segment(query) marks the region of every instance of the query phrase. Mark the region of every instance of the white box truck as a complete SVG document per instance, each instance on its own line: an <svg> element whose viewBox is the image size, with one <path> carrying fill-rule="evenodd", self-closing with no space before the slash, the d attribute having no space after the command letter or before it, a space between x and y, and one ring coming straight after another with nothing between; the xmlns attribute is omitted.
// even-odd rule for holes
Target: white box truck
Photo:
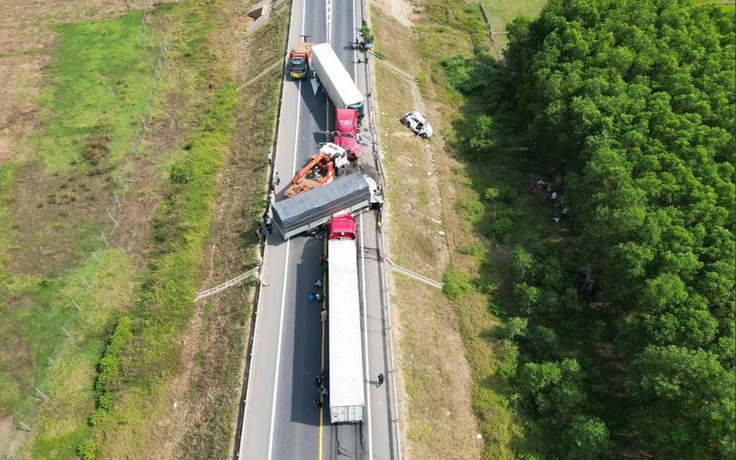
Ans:
<svg viewBox="0 0 736 460"><path fill-rule="evenodd" d="M365 406L365 382L363 368L363 359L357 253L356 226L354 218L348 213L334 216L330 224L329 239L327 243L327 289L329 365L328 370L330 421L334 423L355 423L363 421Z"/></svg>
<svg viewBox="0 0 736 460"><path fill-rule="evenodd" d="M317 79L335 108L349 108L357 110L360 118L364 116L364 109L365 99L329 43L312 45L312 57L311 64Z"/></svg>

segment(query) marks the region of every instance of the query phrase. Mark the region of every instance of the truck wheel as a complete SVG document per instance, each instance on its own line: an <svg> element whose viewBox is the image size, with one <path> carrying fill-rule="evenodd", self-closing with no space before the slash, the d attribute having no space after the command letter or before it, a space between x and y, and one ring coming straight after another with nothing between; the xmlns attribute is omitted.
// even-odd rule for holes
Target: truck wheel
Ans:
<svg viewBox="0 0 736 460"><path fill-rule="evenodd" d="M338 177L342 176L345 172L345 169L343 168L338 168L336 171L336 176Z"/></svg>

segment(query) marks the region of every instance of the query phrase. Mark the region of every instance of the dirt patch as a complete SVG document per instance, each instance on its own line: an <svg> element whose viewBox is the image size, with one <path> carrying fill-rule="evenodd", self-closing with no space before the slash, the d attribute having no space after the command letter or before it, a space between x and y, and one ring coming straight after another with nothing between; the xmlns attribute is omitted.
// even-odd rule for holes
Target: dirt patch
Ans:
<svg viewBox="0 0 736 460"><path fill-rule="evenodd" d="M30 274L51 275L75 266L90 254L79 249L79 242L85 240L84 236L97 238L99 228L110 221L105 211L113 206L112 179L102 175L85 175L73 170L69 173L49 176L41 165L29 164L19 169L10 207L11 223L11 251L7 269L12 272Z"/></svg>
<svg viewBox="0 0 736 460"><path fill-rule="evenodd" d="M388 174L388 227L393 238L389 239L389 256L399 265L437 280L441 279L457 245L451 231L458 218L454 212L455 188L445 179L453 176L451 170L459 165L446 154L444 142L439 134L431 141L425 141L408 132L397 120L406 112L415 108L421 110L433 125L435 133L441 133L444 123L439 114L444 109L435 103L424 99L416 83L403 74L416 75L422 72L421 61L412 44L410 31L395 18L395 12L386 13L386 2L376 1L372 16L372 24L379 38L375 46L388 58L388 63L374 60L373 69L378 80L381 135ZM441 292L395 274L390 278L392 286L392 315L394 340L397 344L398 398L402 413L404 458L479 458L484 442L477 438L478 424L472 409L472 375L467 359L455 307Z"/></svg>
<svg viewBox="0 0 736 460"><path fill-rule="evenodd" d="M122 224L115 227L109 239L111 245L122 249L132 256L138 268L143 268L151 246L152 224L155 209L161 197L160 188L156 186L157 180L157 168L164 159L164 155L185 141L186 127L181 115L187 110L185 98L179 93L171 93L167 97L163 114L148 123L148 129L143 139L145 143L144 156L131 160L131 167L134 172L127 182L130 192L122 200L117 209L118 221Z"/></svg>
<svg viewBox="0 0 736 460"><path fill-rule="evenodd" d="M15 429L13 418L9 416L4 416L0 418L0 455L12 455L12 453L17 451L25 438L25 434L26 432Z"/></svg>
<svg viewBox="0 0 736 460"><path fill-rule="evenodd" d="M405 27L411 28L415 25L412 19L416 19L416 14L414 13L415 7L405 0L372 0L370 3L378 9L385 15L395 20Z"/></svg>

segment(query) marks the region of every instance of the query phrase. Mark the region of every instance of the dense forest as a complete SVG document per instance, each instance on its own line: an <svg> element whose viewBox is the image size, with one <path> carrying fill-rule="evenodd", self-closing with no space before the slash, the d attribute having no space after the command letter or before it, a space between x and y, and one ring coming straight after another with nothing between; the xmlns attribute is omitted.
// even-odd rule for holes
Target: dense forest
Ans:
<svg viewBox="0 0 736 460"><path fill-rule="evenodd" d="M492 126L512 126L543 177L529 187L557 196L571 234L562 244L542 239L516 248L511 254L513 306L507 309L502 342L519 357L509 379L517 394L517 405L526 420L526 438L538 440L516 450L521 458L594 459L612 457L679 459L724 459L736 456L734 444L734 159L735 89L734 17L715 5L696 5L687 0L550 0L536 20L518 19L508 26L509 45L502 63L475 62L474 68L461 70L457 59L445 62L448 79L459 91L487 99L486 112L477 121L466 148L472 156L492 158L498 147Z"/></svg>

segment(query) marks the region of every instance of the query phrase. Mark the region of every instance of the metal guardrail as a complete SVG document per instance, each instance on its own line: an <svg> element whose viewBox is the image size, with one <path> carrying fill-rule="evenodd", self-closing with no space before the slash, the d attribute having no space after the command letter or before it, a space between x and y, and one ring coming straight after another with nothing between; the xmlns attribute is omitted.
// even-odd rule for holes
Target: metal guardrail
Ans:
<svg viewBox="0 0 736 460"><path fill-rule="evenodd" d="M401 273L431 286L439 289L443 289L444 283L438 282L431 279L420 274L411 271L405 268L399 266L395 264L389 259L385 259L392 267L386 272L389 273L393 271Z"/></svg>
<svg viewBox="0 0 736 460"><path fill-rule="evenodd" d="M195 302L199 300L222 291L240 283L255 273L257 277L257 271L260 269L261 265L259 265L248 271L220 285L210 289L200 292L196 293L196 297L193 301Z"/></svg>
<svg viewBox="0 0 736 460"><path fill-rule="evenodd" d="M386 244L383 229L382 212L377 212L377 230L380 234L378 251L379 255L378 262L382 304L385 308L385 324L384 328L387 332L388 351L390 370L387 374L393 397L392 406L393 435L396 445L395 455L398 460L402 459L401 446L401 432L399 426L400 417L398 407L398 398L396 388L396 371L392 333L390 302L388 291L387 272L384 266ZM372 149L376 166L379 176L380 185L386 197L387 184L381 160L382 156L380 150L380 133L376 125L377 115L373 101L373 79L371 67L366 58L366 98L368 102L368 109L370 122L369 127L372 139ZM361 17L370 27L370 20L366 11L366 0L360 0L361 10Z"/></svg>

